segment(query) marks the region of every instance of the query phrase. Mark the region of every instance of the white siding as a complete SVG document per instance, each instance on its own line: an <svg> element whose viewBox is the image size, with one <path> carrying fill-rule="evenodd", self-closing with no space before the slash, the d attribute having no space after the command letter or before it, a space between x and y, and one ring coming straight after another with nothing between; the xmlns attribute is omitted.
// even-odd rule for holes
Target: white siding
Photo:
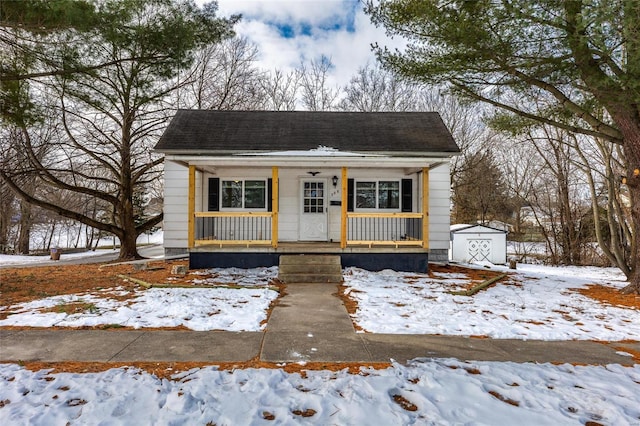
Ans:
<svg viewBox="0 0 640 426"><path fill-rule="evenodd" d="M179 164L171 161L165 161L164 166L164 218L163 222L164 240L164 249L186 249L188 246L188 167ZM196 171L196 194L202 192L202 174ZM195 210L198 211L202 209L202 198L196 196Z"/></svg>
<svg viewBox="0 0 640 426"><path fill-rule="evenodd" d="M165 249L187 248L188 244L187 238L188 216L188 168L170 161L165 161L164 166L164 219L163 223L164 239L164 245Z"/></svg>
<svg viewBox="0 0 640 426"><path fill-rule="evenodd" d="M284 241L297 241L299 233L299 221L298 217L299 211L299 204L298 200L299 196L300 179L310 176L302 170L298 169L279 169L279 176L280 185L279 190L279 240Z"/></svg>
<svg viewBox="0 0 640 426"><path fill-rule="evenodd" d="M449 250L449 245L450 235L449 231L450 227L450 167L448 162L429 171L429 237L429 248L435 250Z"/></svg>

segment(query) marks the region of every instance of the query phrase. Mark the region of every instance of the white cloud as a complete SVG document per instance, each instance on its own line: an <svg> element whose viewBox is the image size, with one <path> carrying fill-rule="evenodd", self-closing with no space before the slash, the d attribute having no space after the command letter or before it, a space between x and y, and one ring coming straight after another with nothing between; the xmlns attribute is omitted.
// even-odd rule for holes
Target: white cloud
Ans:
<svg viewBox="0 0 640 426"><path fill-rule="evenodd" d="M234 13L242 13L245 19L252 20L257 19L263 21L274 22L284 24L307 23L317 27L329 21L343 20L351 9L358 6L357 1L351 0L219 0L219 10L221 15L226 15Z"/></svg>
<svg viewBox="0 0 640 426"><path fill-rule="evenodd" d="M219 16L227 16L240 13L244 17L236 27L237 34L246 37L258 46L261 59L260 66L266 69L278 69L289 70L299 65L302 60L318 59L322 54L330 58L335 66L331 75L334 84L344 86L360 67L376 61L371 48L372 43L393 47L401 45L401 41L389 39L381 28L376 28L364 13L360 1L350 0L219 0Z"/></svg>

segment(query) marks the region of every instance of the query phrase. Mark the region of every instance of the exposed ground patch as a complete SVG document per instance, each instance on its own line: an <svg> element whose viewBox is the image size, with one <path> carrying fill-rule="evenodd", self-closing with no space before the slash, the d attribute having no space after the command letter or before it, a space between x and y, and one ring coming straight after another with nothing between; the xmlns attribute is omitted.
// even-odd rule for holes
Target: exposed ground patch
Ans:
<svg viewBox="0 0 640 426"><path fill-rule="evenodd" d="M114 368L135 368L143 370L160 378L171 380L174 375L197 368L217 366L219 370L230 371L241 369L281 369L288 373L297 373L306 378L306 371L316 371L320 370L337 371L348 370L350 374L364 374L360 369L369 368L380 370L389 368L392 363L340 363L308 362L303 365L296 363L274 363L262 361L257 358L242 362L214 363L192 362L138 362L116 363L81 362L26 362L19 364L30 371L51 370L51 374L64 372L79 373L89 373L102 372Z"/></svg>

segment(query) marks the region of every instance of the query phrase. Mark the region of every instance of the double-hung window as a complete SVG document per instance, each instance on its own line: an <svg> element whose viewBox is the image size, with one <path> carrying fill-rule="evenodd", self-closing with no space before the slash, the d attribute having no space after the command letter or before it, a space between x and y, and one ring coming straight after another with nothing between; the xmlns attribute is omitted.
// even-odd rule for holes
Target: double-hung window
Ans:
<svg viewBox="0 0 640 426"><path fill-rule="evenodd" d="M247 180L221 180L221 207L225 209L267 209L266 200L267 196L267 184L265 180Z"/></svg>
<svg viewBox="0 0 640 426"><path fill-rule="evenodd" d="M357 180L355 183L355 205L356 209L367 210L400 210L400 181L396 180Z"/></svg>

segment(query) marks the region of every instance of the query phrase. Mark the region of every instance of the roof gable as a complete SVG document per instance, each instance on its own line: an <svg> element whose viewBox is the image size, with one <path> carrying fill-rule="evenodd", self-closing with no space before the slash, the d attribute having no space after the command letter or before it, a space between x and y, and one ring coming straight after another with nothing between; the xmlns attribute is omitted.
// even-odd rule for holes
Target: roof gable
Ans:
<svg viewBox="0 0 640 426"><path fill-rule="evenodd" d="M230 154L254 152L295 151L315 150L320 146L341 151L371 153L401 153L405 155L420 155L431 154L449 156L459 153L459 149L437 112L410 112L406 113L386 112L365 113L353 112L263 111L233 111L179 110L154 148L158 151L167 153L202 154Z"/></svg>
<svg viewBox="0 0 640 426"><path fill-rule="evenodd" d="M471 225L459 224L449 226L451 234L464 234L468 233L470 234L481 233L490 234L488 233L506 234L509 232L507 231L479 224Z"/></svg>

